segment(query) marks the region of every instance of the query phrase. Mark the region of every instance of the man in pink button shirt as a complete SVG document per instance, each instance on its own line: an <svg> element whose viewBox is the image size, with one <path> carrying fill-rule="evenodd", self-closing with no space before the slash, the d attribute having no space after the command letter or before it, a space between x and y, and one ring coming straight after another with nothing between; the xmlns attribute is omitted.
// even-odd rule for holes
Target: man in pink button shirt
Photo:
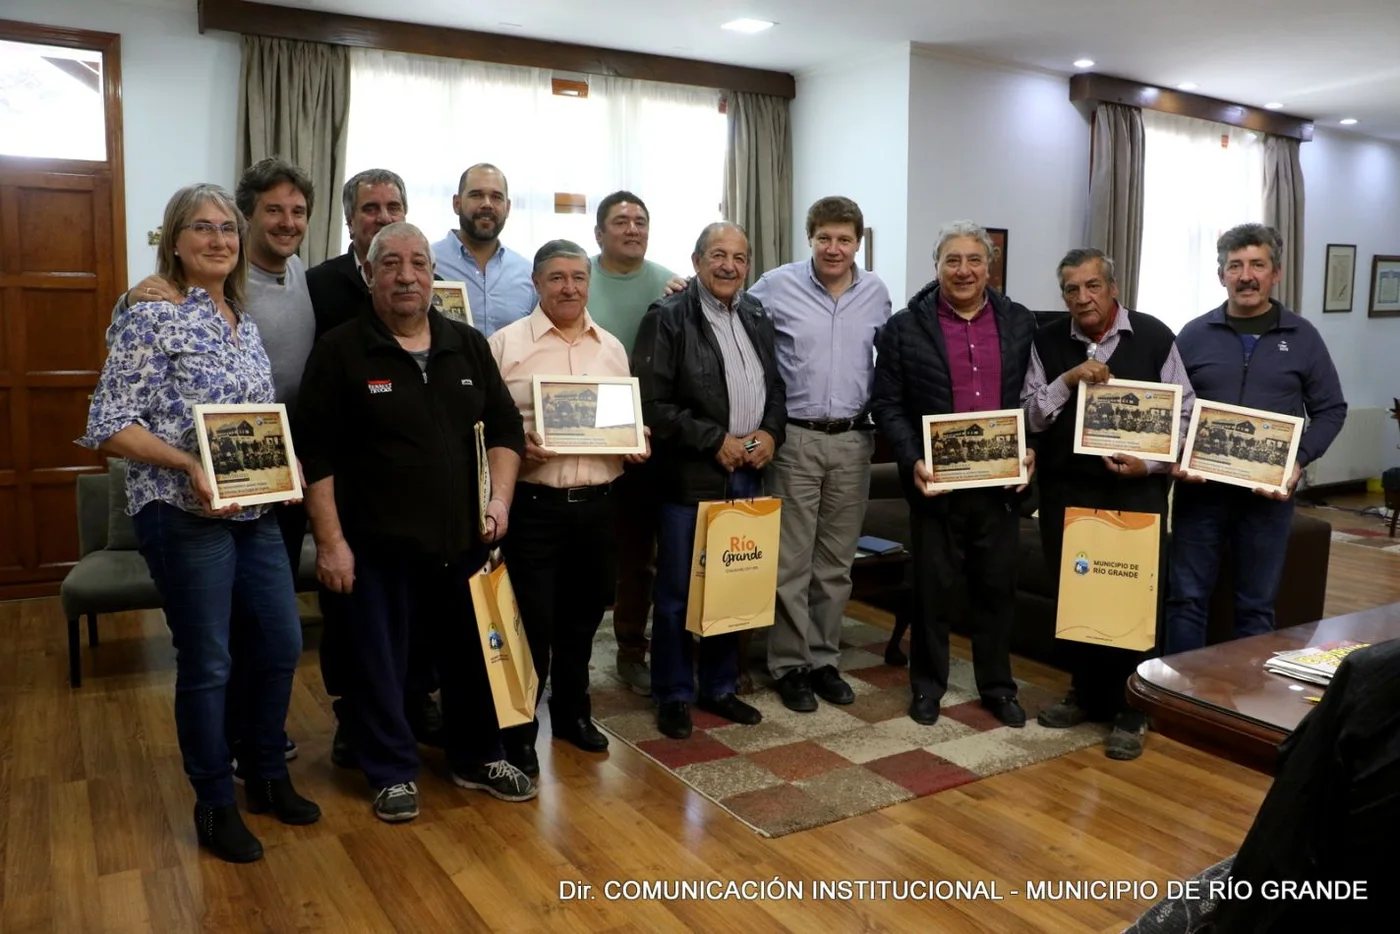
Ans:
<svg viewBox="0 0 1400 934"><path fill-rule="evenodd" d="M588 669L593 638L615 587L615 503L611 485L621 474L624 461L640 464L648 455L560 455L545 448L533 399L534 376L631 377L627 351L616 337L596 325L586 310L592 262L581 246L563 239L543 244L534 257L533 281L540 302L530 315L494 332L489 339L490 349L526 426L526 448L515 490L504 553L539 678L541 696L547 679L551 681L550 711L553 735L588 752L607 750L607 737L591 722ZM540 772L535 747L539 724L533 722L501 731L507 760L533 777Z"/></svg>

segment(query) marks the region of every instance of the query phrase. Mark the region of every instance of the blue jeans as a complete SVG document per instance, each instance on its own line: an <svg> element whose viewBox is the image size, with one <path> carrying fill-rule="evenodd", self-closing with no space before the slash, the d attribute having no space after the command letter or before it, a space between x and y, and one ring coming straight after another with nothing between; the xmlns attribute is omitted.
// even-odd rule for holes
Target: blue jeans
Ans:
<svg viewBox="0 0 1400 934"><path fill-rule="evenodd" d="M1166 614L1165 654L1172 654L1205 646L1210 597L1214 591L1223 554L1228 543L1233 562L1235 639L1272 631L1275 624L1274 606L1283 569L1294 508L1293 500L1274 501L1243 488L1211 483L1202 485L1176 484L1173 508L1171 556Z"/></svg>
<svg viewBox="0 0 1400 934"><path fill-rule="evenodd" d="M242 521L206 518L156 501L143 507L133 519L139 547L163 599L165 615L177 654L175 718L184 767L200 804L225 805L234 803L231 755L225 736L225 708L231 661L229 646L231 610L235 600L249 612L238 616L250 684L249 733L256 741L255 774L264 778L283 778L288 774L284 756L285 721L302 638L291 570L276 519L270 512L255 520Z"/></svg>
<svg viewBox="0 0 1400 934"><path fill-rule="evenodd" d="M692 702L696 695L694 672L695 637L686 630L686 616L697 515L697 506L666 503L660 507L657 543L651 659L652 694L658 704L676 701ZM699 692L702 697L715 698L736 692L738 683L738 632L700 638L699 651ZM731 475L729 495L737 499L761 495L761 476L756 472L742 468Z"/></svg>

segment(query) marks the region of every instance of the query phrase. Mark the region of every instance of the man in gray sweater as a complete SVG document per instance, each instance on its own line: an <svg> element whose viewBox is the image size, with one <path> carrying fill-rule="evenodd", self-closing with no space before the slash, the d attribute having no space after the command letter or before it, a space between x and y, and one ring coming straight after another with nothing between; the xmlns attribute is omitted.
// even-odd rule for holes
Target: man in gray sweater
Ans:
<svg viewBox="0 0 1400 934"><path fill-rule="evenodd" d="M271 364L276 400L287 406L289 420L293 417L298 388L315 339L315 319L306 281L306 270L297 252L304 238L314 197L313 183L301 168L280 159L269 157L247 168L237 184L234 200L248 222L244 245L249 262L245 312L254 319ZM236 759L245 728L246 684L239 662L239 637L245 635L235 623L229 636L232 658L225 729ZM303 504L277 504L276 513L293 572L298 568L307 521ZM169 301L179 305L185 298L167 280L151 275L122 297L113 312L113 322L131 305L152 301ZM296 744L287 740L287 758L296 756Z"/></svg>

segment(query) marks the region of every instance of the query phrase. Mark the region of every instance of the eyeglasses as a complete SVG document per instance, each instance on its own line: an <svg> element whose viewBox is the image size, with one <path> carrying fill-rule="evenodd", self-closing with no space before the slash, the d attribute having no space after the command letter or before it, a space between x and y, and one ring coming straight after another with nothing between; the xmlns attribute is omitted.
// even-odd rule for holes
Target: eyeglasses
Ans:
<svg viewBox="0 0 1400 934"><path fill-rule="evenodd" d="M238 226L231 222L220 225L216 225L203 221L198 221L193 223L185 225L184 229L190 230L202 237L211 238L218 233L226 238L238 236Z"/></svg>

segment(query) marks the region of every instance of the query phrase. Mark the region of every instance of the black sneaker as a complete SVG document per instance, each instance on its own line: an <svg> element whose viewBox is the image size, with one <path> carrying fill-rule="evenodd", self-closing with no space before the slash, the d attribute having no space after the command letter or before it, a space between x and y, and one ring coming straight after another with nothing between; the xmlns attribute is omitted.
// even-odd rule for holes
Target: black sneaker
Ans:
<svg viewBox="0 0 1400 934"><path fill-rule="evenodd" d="M736 723L747 725L756 725L762 721L762 713L754 707L741 700L733 693L716 697L701 697L697 699L695 706L700 709Z"/></svg>
<svg viewBox="0 0 1400 934"><path fill-rule="evenodd" d="M1064 729L1073 727L1086 722L1089 718L1089 712L1078 704L1076 693L1071 689L1062 700L1040 711L1037 716L1037 722L1043 727L1051 729Z"/></svg>
<svg viewBox="0 0 1400 934"><path fill-rule="evenodd" d="M795 712L807 713L816 711L818 707L817 700L812 688L810 673L807 668L801 667L789 671L775 682L775 686L782 702L785 707Z"/></svg>
<svg viewBox="0 0 1400 934"><path fill-rule="evenodd" d="M454 770L451 774L453 782L460 787L485 791L493 797L503 801L522 802L535 798L538 793L537 786L524 771L503 759L478 765L460 773Z"/></svg>
<svg viewBox="0 0 1400 934"><path fill-rule="evenodd" d="M1023 728L1026 723L1026 714L1024 710L1014 697L982 697L981 702L982 706L1004 725L1015 728Z"/></svg>
<svg viewBox="0 0 1400 934"><path fill-rule="evenodd" d="M353 748L349 740L348 731L343 723L337 723L331 749L331 759L334 765L340 768L352 769L357 767L357 759Z"/></svg>
<svg viewBox="0 0 1400 934"><path fill-rule="evenodd" d="M848 705L854 702L855 694L849 684L843 679L835 666L821 666L811 673L811 682L812 688L817 695L829 703L840 705Z"/></svg>
<svg viewBox="0 0 1400 934"><path fill-rule="evenodd" d="M196 804L193 810L199 844L217 857L227 862L246 863L257 861L263 857L263 848L259 840L247 829L235 804L222 805Z"/></svg>
<svg viewBox="0 0 1400 934"><path fill-rule="evenodd" d="M669 738L680 740L686 739L692 734L692 721L689 710L689 704L683 701L663 702L659 707L657 718L658 730Z"/></svg>
<svg viewBox="0 0 1400 934"><path fill-rule="evenodd" d="M1147 722L1145 716L1136 711L1124 711L1115 718L1113 729L1104 742L1106 756L1114 760L1127 761L1138 758L1143 752Z"/></svg>
<svg viewBox="0 0 1400 934"><path fill-rule="evenodd" d="M505 750L506 760L532 778L538 777L540 770L538 755L533 745L509 747Z"/></svg>
<svg viewBox="0 0 1400 934"><path fill-rule="evenodd" d="M420 815L417 800L418 790L415 782L405 782L382 788L375 797L373 806L376 817L386 822L393 823L410 821Z"/></svg>

